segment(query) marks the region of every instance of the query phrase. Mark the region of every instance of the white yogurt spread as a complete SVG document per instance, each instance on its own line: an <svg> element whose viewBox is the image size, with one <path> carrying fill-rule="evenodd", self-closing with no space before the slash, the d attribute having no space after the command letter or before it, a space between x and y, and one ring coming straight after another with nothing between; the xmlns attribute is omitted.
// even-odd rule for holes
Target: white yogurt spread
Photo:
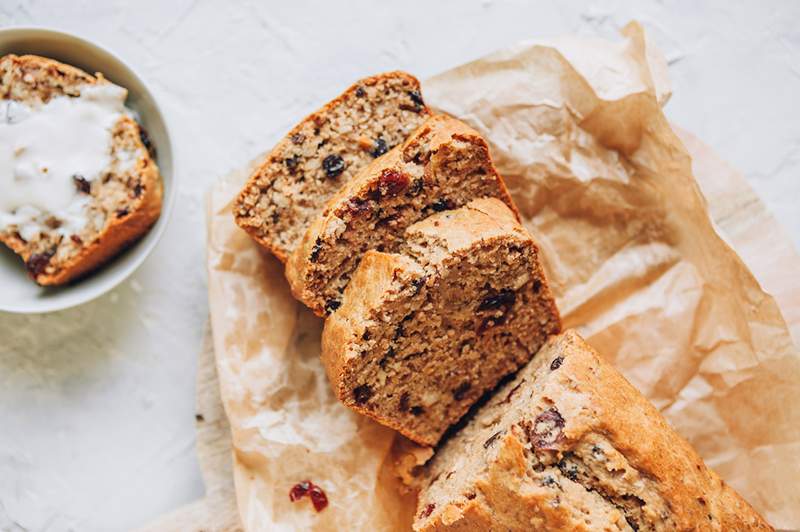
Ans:
<svg viewBox="0 0 800 532"><path fill-rule="evenodd" d="M44 227L41 223L51 215L61 221L61 226L55 230L65 235L77 233L86 223L85 207L89 200L88 196L77 189L73 176L78 176L90 182L98 178L112 163L112 128L125 112L124 101L128 92L123 88L112 84L83 86L80 97L58 96L43 105L33 106L10 100L0 100L0 229L16 224L23 239L32 240Z"/></svg>

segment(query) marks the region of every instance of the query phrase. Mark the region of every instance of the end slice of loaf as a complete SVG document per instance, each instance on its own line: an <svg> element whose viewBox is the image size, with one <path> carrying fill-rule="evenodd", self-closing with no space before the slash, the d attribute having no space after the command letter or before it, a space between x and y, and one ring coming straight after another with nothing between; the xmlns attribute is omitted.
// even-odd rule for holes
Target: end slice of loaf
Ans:
<svg viewBox="0 0 800 532"><path fill-rule="evenodd" d="M705 464L687 442L671 429L657 410L609 364L603 360L572 330L550 339L530 364L480 408L464 428L444 444L427 466L414 524L415 531L453 530L464 531L583 530L658 531L689 530L771 530L770 526Z"/></svg>
<svg viewBox="0 0 800 532"><path fill-rule="evenodd" d="M364 169L331 198L322 213L309 228L287 265L286 275L295 296L322 317L339 307L343 292L362 256L369 248L393 253L403 244L405 228L431 214L460 207L477 198L492 197L500 199L516 212L503 180L494 168L486 141L475 131L461 121L442 115L437 115L430 118L402 144Z"/></svg>
<svg viewBox="0 0 800 532"><path fill-rule="evenodd" d="M235 201L234 216L237 224L284 263L299 243L304 233L330 197L363 167L406 139L429 115L422 99L418 80L405 72L389 72L360 80L342 94L302 121L278 143L254 172Z"/></svg>
<svg viewBox="0 0 800 532"><path fill-rule="evenodd" d="M502 202L494 198L476 200L459 209L436 214L408 228L402 255L368 250L344 294L342 307L325 321L322 343L322 359L335 392L344 404L397 430L420 445L435 445L449 427L460 419L477 399L533 357L549 335L559 332L560 319L538 258L538 250L532 238L517 221L514 213Z"/></svg>
<svg viewBox="0 0 800 532"><path fill-rule="evenodd" d="M87 222L77 233L65 234L60 229L63 220L44 212L38 221L44 228L36 234L23 236L14 224L0 227L0 241L9 247L24 260L30 277L41 285L60 285L75 279L94 269L117 254L125 247L145 234L159 217L162 203L162 180L153 158L154 153L144 130L128 115L123 115L112 128L111 155L112 164L101 178L90 182L76 175L75 183L78 193L87 197L89 201L83 212ZM79 97L85 87L108 83L100 73L94 76L74 67L44 57L7 55L0 58L0 99L18 102L35 108L57 97Z"/></svg>

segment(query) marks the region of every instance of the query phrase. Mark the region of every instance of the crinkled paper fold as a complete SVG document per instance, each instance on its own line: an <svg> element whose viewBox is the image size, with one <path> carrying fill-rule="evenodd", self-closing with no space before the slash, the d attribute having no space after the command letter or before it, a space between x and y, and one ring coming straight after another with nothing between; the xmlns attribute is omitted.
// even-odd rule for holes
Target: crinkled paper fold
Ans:
<svg viewBox="0 0 800 532"><path fill-rule="evenodd" d="M693 174L691 158L661 112L670 92L664 63L637 24L630 24L617 42L569 38L546 43L520 44L441 74L422 84L428 103L469 123L488 138L497 167L504 176L527 226L542 248L547 272L567 327L575 327L662 411L672 425L695 446L704 459L778 528L800 528L800 358L775 299L764 291L740 258L719 235ZM414 500L399 495L391 471L394 432L348 411L334 399L319 360L321 322L292 298L279 263L266 255L232 222L230 202L248 175L246 168L223 179L210 193L208 264L212 327L223 402L231 423L237 497L243 524L249 530L407 530ZM331 506L317 514L307 501L291 503L287 494L293 484L307 478L324 487ZM770 266L789 282L798 280L788 262Z"/></svg>

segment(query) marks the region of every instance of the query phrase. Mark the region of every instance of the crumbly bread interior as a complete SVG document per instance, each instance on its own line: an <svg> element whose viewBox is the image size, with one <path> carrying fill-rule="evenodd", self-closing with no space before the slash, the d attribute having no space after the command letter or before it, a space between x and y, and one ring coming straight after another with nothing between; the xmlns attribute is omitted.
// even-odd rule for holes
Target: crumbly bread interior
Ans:
<svg viewBox="0 0 800 532"><path fill-rule="evenodd" d="M111 165L100 178L90 182L77 173L73 178L77 193L89 199L84 211L86 223L79 231L67 234L60 230L63 220L44 212L38 222L42 229L38 233L21 235L20 228L12 224L0 228L0 240L23 258L30 276L41 285L63 284L82 275L116 254L125 246L142 235L157 219L161 209L162 187L160 176L153 158L156 154L146 134L130 116L124 114L112 128ZM0 59L0 99L11 100L35 107L45 104L52 98L61 96L78 97L85 86L107 83L100 73L96 78L76 68L43 57L6 55Z"/></svg>
<svg viewBox="0 0 800 532"><path fill-rule="evenodd" d="M340 397L346 404L398 430L410 439L425 445L435 445L446 430L463 416L474 402L506 376L527 362L550 335L560 329L559 319L537 258L537 248L526 233L506 233L484 213L465 207L451 213L443 213L422 223L432 229L435 225L471 227L469 222L459 223L458 216L481 218L471 228L485 228L483 235L464 237L470 243L454 250L436 239L431 230L409 228L408 243L403 249L407 256L369 251L345 295L341 319L357 324L356 335L346 347L344 369L334 379ZM390 277L380 305L348 308L366 283L384 283L375 276ZM490 199L512 219L514 215L500 201ZM381 262L390 262L397 267L381 267ZM336 324L337 312L327 321Z"/></svg>
<svg viewBox="0 0 800 532"><path fill-rule="evenodd" d="M428 114L420 93L419 81L404 72L392 72L360 80L337 98L296 126L272 151L254 173L236 200L234 214L237 224L284 262L297 245L313 219L319 214L328 199L363 167L400 143L425 120Z"/></svg>
<svg viewBox="0 0 800 532"><path fill-rule="evenodd" d="M414 523L414 530L577 530L664 531L696 529L727 530L734 523L737 530L769 530L768 525L700 461L690 447L667 427L658 413L634 389L591 351L575 332L569 331L550 339L532 361L480 408L463 428L442 446L427 466ZM644 470L642 461L670 459L666 456L642 457L639 435L627 433L625 428L605 425L609 414L622 418L632 412L649 420L655 430L643 437L661 439L661 445L676 457L665 470ZM696 496L667 500L668 483L695 482ZM590 393L604 386L623 398L613 414L600 405L603 400ZM621 443L618 431L632 439ZM678 509L674 505L689 502L691 507Z"/></svg>
<svg viewBox="0 0 800 532"><path fill-rule="evenodd" d="M434 213L460 207L477 198L488 197L499 198L513 208L513 204L500 177L494 169L486 143L475 131L457 120L441 115L431 118L403 144L381 159L371 164L330 200L323 215L311 226L287 267L287 275L295 295L321 316L338 308L343 292L365 251L372 249L389 252L395 252L405 240L404 230L412 224Z"/></svg>

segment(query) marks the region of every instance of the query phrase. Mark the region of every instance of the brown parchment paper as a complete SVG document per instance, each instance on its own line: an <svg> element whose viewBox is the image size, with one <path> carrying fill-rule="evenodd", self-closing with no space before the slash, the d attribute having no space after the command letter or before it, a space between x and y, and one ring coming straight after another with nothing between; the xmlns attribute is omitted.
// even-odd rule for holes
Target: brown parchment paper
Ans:
<svg viewBox="0 0 800 532"><path fill-rule="evenodd" d="M624 38L616 42L570 38L548 43L518 45L437 76L422 85L427 101L436 107L468 121L489 139L495 161L506 180L528 227L542 247L548 273L566 325L577 328L662 410L674 427L693 443L705 460L779 528L800 529L800 358L777 305L714 228L704 199L692 175L691 159L660 111L670 92L663 58L648 44L640 26L633 24L624 29ZM247 169L223 179L210 193L208 268L211 317L222 399L231 424L236 492L243 525L248 530L313 529L407 530L413 501L399 496L389 469L394 433L349 411L335 401L318 360L321 322L292 299L278 261L265 255L233 224L229 203L247 177ZM309 478L322 486L330 498L330 507L317 515L307 502L289 503L288 492L293 483ZM796 282L796 270L781 273L788 282Z"/></svg>

